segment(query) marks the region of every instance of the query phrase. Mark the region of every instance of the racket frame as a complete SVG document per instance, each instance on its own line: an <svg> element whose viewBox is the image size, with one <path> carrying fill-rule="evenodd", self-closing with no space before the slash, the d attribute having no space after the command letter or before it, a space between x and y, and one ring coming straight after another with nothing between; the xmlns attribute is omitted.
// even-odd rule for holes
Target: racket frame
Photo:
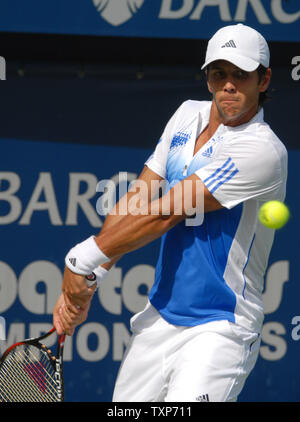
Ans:
<svg viewBox="0 0 300 422"><path fill-rule="evenodd" d="M62 403L64 400L64 393L63 370L63 353L65 338L65 334L58 336L58 343L57 350L55 356L52 352L45 344L41 343L41 341L52 335L56 331L54 326L50 331L41 336L37 338L30 338L14 344L7 349L3 354L0 359L0 371L2 365L7 357L11 351L19 346L26 345L32 345L40 350L48 359L54 371L54 376L56 385L57 401Z"/></svg>

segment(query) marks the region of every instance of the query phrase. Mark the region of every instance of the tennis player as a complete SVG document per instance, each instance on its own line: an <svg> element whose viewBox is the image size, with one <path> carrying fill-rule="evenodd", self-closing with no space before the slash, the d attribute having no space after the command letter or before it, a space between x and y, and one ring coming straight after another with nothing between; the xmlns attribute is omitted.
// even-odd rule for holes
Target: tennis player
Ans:
<svg viewBox="0 0 300 422"><path fill-rule="evenodd" d="M154 200L152 191L142 198L145 213L109 214L100 233L76 245L67 253L63 290L54 311L54 323L58 331L72 334L76 326L85 320L95 287L87 288L85 276L91 274L99 282L113 264L123 255L161 237L161 246L153 285L146 308L131 319L132 336L120 368L113 397L113 401L134 402L167 401L172 402L236 401L258 357L263 316L262 289L269 255L274 238L274 231L263 226L258 220L258 209L267 200L284 200L287 176L287 150L265 121L262 106L271 78L269 47L261 34L247 26L239 24L223 27L209 41L203 68L206 72L208 89L212 96L212 101L187 101L182 104L169 121L153 153L147 161L139 179L149 187L153 181L167 180L168 189L165 194ZM199 216L203 208L204 214L203 224L191 224L191 211ZM134 193L130 191L117 205L115 211L129 203ZM182 213L175 212L187 197L191 199L191 207L182 207ZM163 212L169 207L169 216Z"/></svg>

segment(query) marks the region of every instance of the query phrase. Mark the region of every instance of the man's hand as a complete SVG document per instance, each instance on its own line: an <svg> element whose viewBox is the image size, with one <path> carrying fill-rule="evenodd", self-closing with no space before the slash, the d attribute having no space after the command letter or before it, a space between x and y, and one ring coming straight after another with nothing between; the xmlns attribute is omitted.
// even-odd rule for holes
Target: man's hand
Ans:
<svg viewBox="0 0 300 422"><path fill-rule="evenodd" d="M62 287L62 293L58 299L53 312L53 323L59 336L61 334L73 335L76 326L80 324L86 320L90 306L92 298L97 286L96 283L90 287L87 286L87 281L85 277L74 273L66 267Z"/></svg>
<svg viewBox="0 0 300 422"><path fill-rule="evenodd" d="M89 304L97 287L96 282L92 287L88 287L86 278L84 276L76 274L71 271L66 267L65 268L64 277L62 287L62 292L63 290L66 305L70 308L73 312L75 307L84 309L88 303Z"/></svg>
<svg viewBox="0 0 300 422"><path fill-rule="evenodd" d="M63 294L61 294L58 299L53 312L53 324L56 329L58 336L64 333L70 336L74 334L75 328L86 320L90 306L91 301L82 308L74 306L71 307L66 304L65 298Z"/></svg>
<svg viewBox="0 0 300 422"><path fill-rule="evenodd" d="M53 313L53 325L55 328L58 335L60 335L64 334L64 326L60 318L60 310L61 308L64 304L64 298L63 294L61 294L58 299L54 308Z"/></svg>

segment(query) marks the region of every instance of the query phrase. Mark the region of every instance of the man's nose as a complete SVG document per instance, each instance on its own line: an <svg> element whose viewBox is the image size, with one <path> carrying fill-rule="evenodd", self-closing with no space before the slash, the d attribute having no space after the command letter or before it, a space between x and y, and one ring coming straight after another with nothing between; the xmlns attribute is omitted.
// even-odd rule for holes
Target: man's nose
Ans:
<svg viewBox="0 0 300 422"><path fill-rule="evenodd" d="M236 87L232 81L228 80L228 82L227 80L224 86L224 91L225 91L229 93L235 93L236 91Z"/></svg>

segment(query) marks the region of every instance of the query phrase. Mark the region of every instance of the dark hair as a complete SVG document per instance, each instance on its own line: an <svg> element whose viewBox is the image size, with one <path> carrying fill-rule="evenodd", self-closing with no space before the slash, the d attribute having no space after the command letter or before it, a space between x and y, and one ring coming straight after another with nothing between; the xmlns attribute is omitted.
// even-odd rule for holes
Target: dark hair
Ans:
<svg viewBox="0 0 300 422"><path fill-rule="evenodd" d="M259 105L262 106L268 101L271 99L271 98L269 94L269 90L268 89L264 92L260 93L259 100ZM259 79L259 83L260 83L266 74L266 73L268 69L262 65L259 65L259 66L257 69Z"/></svg>

